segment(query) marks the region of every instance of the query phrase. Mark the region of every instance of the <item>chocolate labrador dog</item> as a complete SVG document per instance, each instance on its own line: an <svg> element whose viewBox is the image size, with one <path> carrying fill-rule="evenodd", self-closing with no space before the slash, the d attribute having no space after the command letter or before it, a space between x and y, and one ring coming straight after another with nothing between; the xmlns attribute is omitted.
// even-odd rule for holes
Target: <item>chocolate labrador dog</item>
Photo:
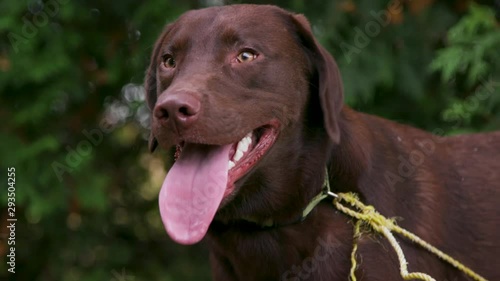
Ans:
<svg viewBox="0 0 500 281"><path fill-rule="evenodd" d="M500 280L500 132L450 137L439 137L421 130L355 111L343 104L343 89L339 71L334 60L313 36L310 25L304 16L290 13L275 6L235 5L189 11L167 26L155 45L145 83L148 104L152 112L152 131L149 147L152 152L158 145L165 149L177 148L176 161L166 177L159 196L160 213L167 232L174 241L183 244L193 244L205 239L209 247L214 280L347 280L351 266L350 256L353 246L353 219L338 211L329 200L323 200L306 216L303 212L315 196L321 193L325 176L329 178L332 192L355 192L363 202L374 206L381 214L398 219L398 224L465 264L489 280ZM359 237L356 274L359 280L401 280L398 261L392 249L380 234L368 231ZM471 280L460 271L405 239L398 239L406 256L410 270L428 273L437 280Z"/></svg>

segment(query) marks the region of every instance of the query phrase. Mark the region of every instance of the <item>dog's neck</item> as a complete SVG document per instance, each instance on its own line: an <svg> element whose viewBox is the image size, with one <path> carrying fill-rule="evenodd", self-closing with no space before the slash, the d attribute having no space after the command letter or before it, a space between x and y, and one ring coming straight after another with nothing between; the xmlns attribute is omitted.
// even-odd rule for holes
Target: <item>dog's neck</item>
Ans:
<svg viewBox="0 0 500 281"><path fill-rule="evenodd" d="M273 228L286 226L304 221L307 217L314 209L319 203L330 196L334 195L336 194L331 192L328 168L325 167L325 171L323 187L318 194L311 199L305 208L303 208L302 213L294 220L290 222L286 223L278 223L271 218L264 220L251 216L243 217L242 220L243 221L250 223L262 228Z"/></svg>

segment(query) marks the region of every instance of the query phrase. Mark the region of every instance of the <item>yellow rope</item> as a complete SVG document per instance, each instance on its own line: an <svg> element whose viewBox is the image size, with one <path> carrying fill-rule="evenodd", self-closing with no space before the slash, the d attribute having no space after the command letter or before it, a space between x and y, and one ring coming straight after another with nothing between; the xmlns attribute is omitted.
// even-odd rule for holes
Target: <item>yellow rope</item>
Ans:
<svg viewBox="0 0 500 281"><path fill-rule="evenodd" d="M455 267L466 274L473 279L479 281L488 281L464 265L425 241L416 235L396 225L393 219L389 219L383 216L375 210L373 206L367 206L360 202L356 195L352 193L341 193L332 201L336 208L348 215L358 220L355 225L353 250L351 254L351 258L352 266L350 272L350 280L356 281L355 272L357 265L356 259L357 241L361 234L360 227L362 222L366 223L374 230L384 235L388 240L395 251L398 257L400 265L400 274L404 280L417 279L427 281L435 281L435 279L425 273L417 272L408 272L408 263L402 250L399 244L392 233L395 232L407 238ZM343 205L341 201L347 202L350 206L359 210L359 212Z"/></svg>
<svg viewBox="0 0 500 281"><path fill-rule="evenodd" d="M358 220L355 225L354 228L354 232L353 249L351 253L351 262L352 266L350 270L350 280L353 281L357 281L357 279L355 275L355 271L357 268L356 254L358 246L358 240L361 235L361 230L360 232L362 221Z"/></svg>

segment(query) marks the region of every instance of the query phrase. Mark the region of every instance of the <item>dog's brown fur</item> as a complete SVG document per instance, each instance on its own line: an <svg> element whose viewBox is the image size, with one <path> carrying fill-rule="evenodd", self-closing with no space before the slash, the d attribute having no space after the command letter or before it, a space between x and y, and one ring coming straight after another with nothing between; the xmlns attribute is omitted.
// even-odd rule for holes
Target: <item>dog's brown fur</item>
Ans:
<svg viewBox="0 0 500 281"><path fill-rule="evenodd" d="M197 119L188 125L161 121L159 115L153 114L150 147L152 151L158 144L167 150L180 141L211 144L225 144L238 141L247 133L273 119L279 120L280 132L276 142L268 153L246 176L237 182L238 193L221 206L207 236L214 280L347 280L353 239L352 220L337 211L327 199L323 202L302 222L294 223L308 202L322 189L325 165L335 192L356 191L365 203L373 205L385 216L399 218L398 223L467 265L490 280L500 280L500 270L496 264L500 261L500 132L452 137L437 137L421 130L355 111L343 105L342 85L338 69L333 59L315 40L306 19L272 6L236 5L190 11L168 26L156 44L146 79L147 101L153 112L157 112L167 98L174 96L195 99L201 106ZM366 233L360 238L357 275L360 280L401 280L395 254L380 235ZM410 270L426 272L438 280L469 280L460 272L418 247L404 240L400 240L408 260ZM244 48L255 49L260 56L252 62L238 64L233 59ZM167 52L175 52L176 68L170 71L161 67L162 57ZM278 226L268 229L243 220L250 216L263 221L271 217Z"/></svg>

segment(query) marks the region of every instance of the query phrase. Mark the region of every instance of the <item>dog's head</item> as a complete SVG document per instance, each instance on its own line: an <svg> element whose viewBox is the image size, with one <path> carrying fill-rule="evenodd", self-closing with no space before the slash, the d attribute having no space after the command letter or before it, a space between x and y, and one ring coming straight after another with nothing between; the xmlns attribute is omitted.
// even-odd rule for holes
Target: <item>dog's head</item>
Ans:
<svg viewBox="0 0 500 281"><path fill-rule="evenodd" d="M167 231L176 242L188 244L195 243L203 238L218 210L217 219L225 221L250 216L258 217L287 216L282 211L294 201L300 208L317 190L306 190L297 182L309 177L313 168L321 175L326 159L325 152L317 151L329 144L338 143L341 138L338 121L343 102L342 85L338 69L333 59L317 42L305 17L292 14L274 6L235 5L190 11L165 28L154 48L145 82L147 101L152 113L152 129L149 146L152 152L158 145L166 149L176 146L180 155L168 173L159 196L160 211Z"/></svg>

